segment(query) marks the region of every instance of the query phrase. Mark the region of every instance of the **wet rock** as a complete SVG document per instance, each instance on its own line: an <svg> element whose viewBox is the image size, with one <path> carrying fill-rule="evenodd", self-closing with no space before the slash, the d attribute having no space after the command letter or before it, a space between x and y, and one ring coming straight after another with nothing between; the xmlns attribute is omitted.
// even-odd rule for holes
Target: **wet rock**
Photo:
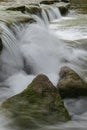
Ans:
<svg viewBox="0 0 87 130"><path fill-rule="evenodd" d="M0 37L0 52L1 52L3 48L2 39Z"/></svg>
<svg viewBox="0 0 87 130"><path fill-rule="evenodd" d="M12 7L7 8L7 10L17 11L21 11L23 13L28 12L28 13L37 15L41 14L41 9L38 4L30 4L26 5L18 5L20 6L16 5Z"/></svg>
<svg viewBox="0 0 87 130"><path fill-rule="evenodd" d="M44 0L46 1L41 1L40 4L44 4L48 5L53 4L56 2L59 2L59 0Z"/></svg>
<svg viewBox="0 0 87 130"><path fill-rule="evenodd" d="M71 0L71 8L76 10L77 12L81 14L82 13L83 14L87 14L87 0Z"/></svg>
<svg viewBox="0 0 87 130"><path fill-rule="evenodd" d="M62 101L58 91L57 88L55 88L48 78L44 75L38 75L26 89L21 93L10 98L2 104L2 107L6 109L6 111L8 111L12 113L12 116L14 120L15 125L20 127L21 130L27 128L34 128L38 127L42 124L43 125L51 125L57 123L61 121L66 121L70 119L70 117L65 107L64 106L63 101Z"/></svg>
<svg viewBox="0 0 87 130"><path fill-rule="evenodd" d="M84 82L76 72L68 67L64 67L62 68L61 69L59 74L60 78L58 85L57 86L57 87L60 93L63 98L74 97L75 98L81 96L87 96L87 83Z"/></svg>
<svg viewBox="0 0 87 130"><path fill-rule="evenodd" d="M15 6L7 8L7 10L17 11L21 11L23 14L25 11L25 6L24 5L20 6L22 5L18 6Z"/></svg>
<svg viewBox="0 0 87 130"><path fill-rule="evenodd" d="M37 15L42 18L42 12L43 8L45 8L39 5L45 3L46 5L45 4L46 8L48 8L52 8L50 7L54 8L56 7L60 9L61 14L64 15L68 12L68 9L70 4L68 3L60 2L56 0L49 0L47 1L36 1L35 3L29 2L31 3L27 3L23 1L23 3L20 2L20 4L18 4L14 2L14 4L11 4L9 7L8 4L5 4L5 6L3 6L1 4L0 9L0 21L2 21L6 23L6 22L9 23L13 23L22 22L20 23L28 22L30 23L35 22L34 18L32 18L32 14ZM27 15L26 13L27 11Z"/></svg>
<svg viewBox="0 0 87 130"><path fill-rule="evenodd" d="M61 3L55 3L55 6L59 8L61 15L63 15L63 16L67 14L69 10L71 4L69 3L59 2Z"/></svg>
<svg viewBox="0 0 87 130"><path fill-rule="evenodd" d="M29 15L25 14L24 14L19 11L0 11L0 21L3 22L8 25L12 25L14 23L31 23L36 21Z"/></svg>
<svg viewBox="0 0 87 130"><path fill-rule="evenodd" d="M59 9L62 16L63 14L63 16L67 14L68 12L68 8L63 6L60 6Z"/></svg>
<svg viewBox="0 0 87 130"><path fill-rule="evenodd" d="M67 2L65 3L72 1L70 0L61 0L61 2Z"/></svg>
<svg viewBox="0 0 87 130"><path fill-rule="evenodd" d="M36 15L41 16L41 8L39 6L35 5L29 5L31 6L26 5L26 10L25 8L26 12L27 12L31 14L32 14Z"/></svg>

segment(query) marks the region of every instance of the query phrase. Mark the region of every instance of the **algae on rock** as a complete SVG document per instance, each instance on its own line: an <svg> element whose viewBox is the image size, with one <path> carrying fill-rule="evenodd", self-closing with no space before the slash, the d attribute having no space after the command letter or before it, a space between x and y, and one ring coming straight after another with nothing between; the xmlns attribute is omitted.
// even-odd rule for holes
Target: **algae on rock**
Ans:
<svg viewBox="0 0 87 130"><path fill-rule="evenodd" d="M58 88L55 88L48 78L44 75L38 75L32 82L28 87L27 89L26 89L21 93L10 98L2 104L2 107L6 109L12 113L12 116L14 120L15 125L19 126L20 129L29 128L35 128L40 126L41 124L48 125L56 124L56 123L70 120L70 117L65 107L57 89Z"/></svg>

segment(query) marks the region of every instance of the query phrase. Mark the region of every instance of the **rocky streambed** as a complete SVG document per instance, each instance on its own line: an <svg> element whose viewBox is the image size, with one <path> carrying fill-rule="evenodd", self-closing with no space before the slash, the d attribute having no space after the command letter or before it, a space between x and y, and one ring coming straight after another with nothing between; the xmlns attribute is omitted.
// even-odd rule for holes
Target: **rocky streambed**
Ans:
<svg viewBox="0 0 87 130"><path fill-rule="evenodd" d="M30 0L24 1L19 1L14 1L1 1L0 6L0 38L1 36L0 44L0 48L1 58L0 56L1 64L0 84L1 90L1 94L6 88L5 92L10 90L10 89L14 90L14 85L16 89L24 86L21 92L10 95L7 96L1 104L1 110L4 116L10 121L5 124L5 128L11 129L24 130L44 128L50 126L52 126L46 129L53 129L61 129L60 125L68 121L73 120L72 113L65 108L69 107L65 107L63 99L70 98L72 101L74 97L77 99L82 96L85 97L87 96L87 83L83 80L81 76L75 72L75 67L78 68L78 64L82 63L82 66L86 59L86 52L79 50L68 44L64 44L61 40L56 38L53 34L49 32L44 25L47 19L50 23L54 18L55 20L61 15L55 15L60 11L62 16L65 16L68 12L68 8L70 7L70 3L61 2L52 0L48 1L35 0L31 1ZM53 85L53 84L50 80L50 73L56 72L58 77L57 78L57 84ZM77 56L75 61L70 57L67 56L71 55ZM29 82L29 78L33 78L32 82ZM52 127L57 125L58 125L58 128ZM82 54L80 59L79 54ZM80 62L77 64L76 60ZM74 68L72 65L75 63ZM39 15L39 18L35 17ZM14 83L13 87L11 83ZM1 129L5 129L2 126ZM39 22L40 25L38 25L38 20ZM45 17L44 20L43 13ZM73 55L77 53L78 55ZM26 76L27 82L25 79ZM20 31L20 35L18 34ZM84 61L82 62L79 61Z"/></svg>

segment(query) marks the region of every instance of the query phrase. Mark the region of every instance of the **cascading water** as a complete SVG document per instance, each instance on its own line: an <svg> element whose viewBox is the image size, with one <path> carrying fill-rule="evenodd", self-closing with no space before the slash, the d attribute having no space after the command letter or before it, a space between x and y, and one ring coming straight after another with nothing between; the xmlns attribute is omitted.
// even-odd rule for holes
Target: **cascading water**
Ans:
<svg viewBox="0 0 87 130"><path fill-rule="evenodd" d="M49 22L47 21L52 21L56 19L61 19L61 17L62 17L58 8L56 7L49 7L45 8L44 5L40 7L44 8L42 10L42 16L46 24Z"/></svg>
<svg viewBox="0 0 87 130"><path fill-rule="evenodd" d="M49 19L48 18L45 10L43 8L42 11L42 17L45 23L48 24L49 23Z"/></svg>
<svg viewBox="0 0 87 130"><path fill-rule="evenodd" d="M66 44L61 40L53 34L53 32L42 23L41 25L37 23L37 24L28 25L26 28L28 29L25 29L24 27L24 32L22 37L20 41L20 48L24 58L25 58L27 66L32 66L31 69L33 74L37 74L41 73L48 74L58 73L60 69L60 67L65 65L69 66L74 69L80 74L84 73L84 70L86 73L86 67L87 67L85 63L87 62L87 52L85 50L72 47L68 44Z"/></svg>
<svg viewBox="0 0 87 130"><path fill-rule="evenodd" d="M3 23L0 27L1 27L3 32L2 35L3 47L4 45L2 52L0 56L0 66L1 64L0 73L0 80L2 81L0 84L0 92L3 94L0 94L0 102L4 101L6 98L18 93L22 91L32 80L37 74L42 73L46 74L54 84L55 85L57 84L58 80L58 75L59 71L62 66L69 66L75 70L78 74L80 74L84 75L84 70L86 73L87 64L86 66L87 60L87 51L83 49L74 47L69 44L63 43L65 42L61 40L58 38L60 37L55 35L54 31L53 31L39 20L39 18L36 18L39 22L29 25L28 24L20 29L18 26L17 34L18 36L16 37L11 30L6 27ZM82 109L82 111L80 111L81 115L81 117L77 116L73 114L75 112L71 111L72 117L73 115L72 121L69 122L61 125L52 126L48 126L40 129L41 130L47 129L48 130L66 130L64 129L71 130L75 130L77 129L82 130L86 130L87 114L83 113L82 112L87 110L87 109L85 110ZM5 127L10 121L11 120L6 121L6 123L1 111L0 122L0 130L7 130L7 127ZM77 106L81 106L81 104L84 104L84 99L82 102L80 99L79 103L80 104L76 103L76 108L74 109L78 110ZM69 104L69 101L65 101L66 105ZM80 126L78 121L82 122L81 126ZM84 114L86 115L85 119L83 118ZM4 123L2 125L1 123L4 119ZM71 103L73 107L73 99ZM70 110L70 106L68 105L68 106ZM85 120L86 121L84 123L83 120ZM49 12L53 14L54 13Z"/></svg>
<svg viewBox="0 0 87 130"><path fill-rule="evenodd" d="M61 17L62 17L60 12L59 9L60 8L55 7L51 7L52 12L52 16L53 15L55 19L61 19Z"/></svg>
<svg viewBox="0 0 87 130"><path fill-rule="evenodd" d="M3 23L2 25L0 25L1 30L2 28L2 36L3 48L2 52L0 56L0 80L2 81L4 80L15 73L16 72L21 70L22 68L23 70L23 61L20 53L19 46L17 43L17 40L14 36L10 30L11 29L8 29Z"/></svg>

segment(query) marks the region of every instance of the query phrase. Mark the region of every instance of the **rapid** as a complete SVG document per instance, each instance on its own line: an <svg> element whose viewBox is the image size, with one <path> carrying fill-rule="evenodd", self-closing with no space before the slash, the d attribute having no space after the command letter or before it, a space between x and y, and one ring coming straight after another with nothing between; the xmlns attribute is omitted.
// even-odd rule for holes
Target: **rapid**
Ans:
<svg viewBox="0 0 87 130"><path fill-rule="evenodd" d="M2 29L2 35L3 49L0 55L0 103L1 103L7 99L7 98L12 96L23 91L36 75L42 73L48 76L49 78L55 86L58 82L59 77L58 74L62 66L69 66L69 67L74 69L86 82L87 80L87 46L85 40L86 42L87 36L87 24L86 26L87 20L87 15L78 14L78 16L72 9L70 12L67 17L62 17L60 14L58 9L56 7L55 9L51 8L51 9L47 11L43 10L42 15L43 20L36 16L33 16L37 22L32 24L26 24L24 27L21 23L18 27L18 25L14 25L12 29L9 29L4 23L0 24L0 28ZM66 123L59 124L54 126L44 126L37 130L87 130L87 104L86 102L87 98L81 98L77 99L68 99L64 100L65 104L65 105L69 111L70 115L72 116L72 120ZM0 130L15 130L12 128L7 127L9 123L11 120L4 116L4 112L0 111Z"/></svg>

